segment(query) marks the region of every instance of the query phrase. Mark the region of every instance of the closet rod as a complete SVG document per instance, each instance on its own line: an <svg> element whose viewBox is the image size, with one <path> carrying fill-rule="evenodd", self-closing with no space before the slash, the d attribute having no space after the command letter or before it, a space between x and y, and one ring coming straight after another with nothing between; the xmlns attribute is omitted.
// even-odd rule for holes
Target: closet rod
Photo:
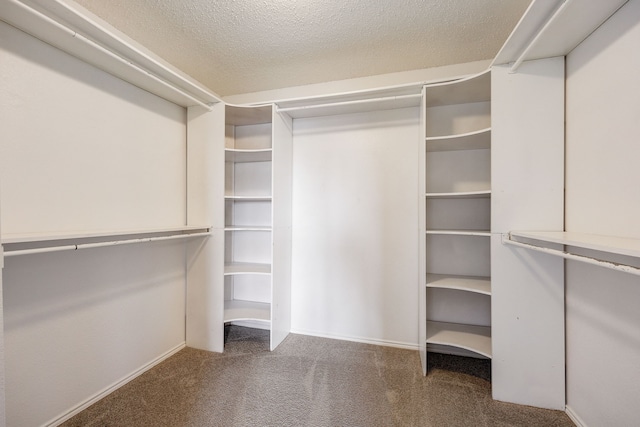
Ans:
<svg viewBox="0 0 640 427"><path fill-rule="evenodd" d="M377 102L394 101L407 99L420 98L423 94L407 94L409 95L404 95L385 97L363 99L348 101L343 101L331 103L318 104L298 106L296 107L286 107L282 108L278 106L277 109L278 112L286 112L304 110L319 108L326 108L343 106L356 105Z"/></svg>
<svg viewBox="0 0 640 427"><path fill-rule="evenodd" d="M509 234L502 234L502 243L514 246L528 249L548 254L554 256L558 256L566 259L573 260L610 269L634 275L640 276L640 268L628 265L610 262L586 256L573 254L565 251L549 248L537 246L512 240Z"/></svg>
<svg viewBox="0 0 640 427"><path fill-rule="evenodd" d="M161 79L150 72L104 47L44 14L28 6L17 0L8 0L13 4L27 13L44 22L53 26L67 35L83 42L91 48L105 54L109 57L137 72L140 73L186 98L210 111L212 110L212 106L206 103L201 101L178 87ZM47 43L52 44L49 40L42 40Z"/></svg>
<svg viewBox="0 0 640 427"><path fill-rule="evenodd" d="M110 246L115 246L140 243L190 238L199 237L207 237L212 234L209 232L199 232L201 233L182 234L167 236L140 238L121 240L71 245L57 246L30 249L7 251L4 252L4 258L14 256L36 254L52 252L87 249Z"/></svg>
<svg viewBox="0 0 640 427"><path fill-rule="evenodd" d="M509 68L509 73L515 73L525 59L526 56L529 52L537 43L539 39L544 33L552 22L556 19L571 1L572 0L563 0L563 3L560 5L546 22L542 28L538 31L533 39L531 39L525 48L520 55L512 65L510 69Z"/></svg>

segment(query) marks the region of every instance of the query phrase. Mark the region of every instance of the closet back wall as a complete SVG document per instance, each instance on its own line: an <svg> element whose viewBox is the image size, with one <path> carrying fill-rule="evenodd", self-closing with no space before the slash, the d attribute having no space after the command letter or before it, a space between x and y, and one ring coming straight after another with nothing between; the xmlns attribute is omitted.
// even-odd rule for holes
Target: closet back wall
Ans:
<svg viewBox="0 0 640 427"><path fill-rule="evenodd" d="M15 233L89 232L174 227L186 224L186 110L161 99L94 68L4 23L0 23L0 213L3 237ZM31 426L56 422L59 417L153 361L184 345L185 264L184 243L160 242L6 258L3 274L7 415L7 426Z"/></svg>
<svg viewBox="0 0 640 427"><path fill-rule="evenodd" d="M294 120L293 190L292 327L293 332L416 348L418 343L418 153L420 136L418 108L400 109Z"/></svg>

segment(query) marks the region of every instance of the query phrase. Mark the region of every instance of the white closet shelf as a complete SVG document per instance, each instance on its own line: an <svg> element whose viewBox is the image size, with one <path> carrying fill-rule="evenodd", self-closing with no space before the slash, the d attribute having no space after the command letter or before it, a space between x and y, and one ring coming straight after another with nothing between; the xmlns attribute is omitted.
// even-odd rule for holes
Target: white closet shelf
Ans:
<svg viewBox="0 0 640 427"><path fill-rule="evenodd" d="M539 240L538 241L571 246L618 255L622 255L640 258L640 239L627 238L594 234L570 232L514 231L510 232L511 237Z"/></svg>
<svg viewBox="0 0 640 427"><path fill-rule="evenodd" d="M427 274L426 284L427 288L434 288L458 290L483 294L487 295L491 295L491 283L489 277L468 276L433 274Z"/></svg>
<svg viewBox="0 0 640 427"><path fill-rule="evenodd" d="M255 320L269 322L271 315L270 316L271 307L269 303L264 303L236 300L229 300L224 302L224 322L248 320Z"/></svg>
<svg viewBox="0 0 640 427"><path fill-rule="evenodd" d="M451 323L427 321L427 343L450 346L472 351L488 358L492 358L491 333L491 328L487 326L483 326L467 325Z"/></svg>
<svg viewBox="0 0 640 427"><path fill-rule="evenodd" d="M264 274L266 275L271 274L271 264L245 263L235 262L233 263L225 263L224 271L224 275L251 274Z"/></svg>
<svg viewBox="0 0 640 427"><path fill-rule="evenodd" d="M446 235L467 236L475 236L490 237L492 233L488 230L427 230L426 233L428 235Z"/></svg>
<svg viewBox="0 0 640 427"><path fill-rule="evenodd" d="M157 228L120 230L84 231L53 232L43 233L3 233L0 240L2 244L34 243L41 242L64 240L95 239L100 238L100 239L111 238L126 236L144 236L148 235L166 233L185 234L200 231L209 231L210 225L199 225L197 226L184 226Z"/></svg>
<svg viewBox="0 0 640 427"><path fill-rule="evenodd" d="M464 198L489 198L491 195L491 190L480 190L478 191L455 192L433 193L426 193L426 197L430 199L436 199L441 198L441 199Z"/></svg>
<svg viewBox="0 0 640 427"><path fill-rule="evenodd" d="M272 148L258 149L238 149L226 148L225 151L225 162L243 163L254 162L264 162L272 160Z"/></svg>
<svg viewBox="0 0 640 427"><path fill-rule="evenodd" d="M426 137L426 148L427 152L465 150L490 149L491 145L491 127L479 130L462 134L439 136Z"/></svg>
<svg viewBox="0 0 640 427"><path fill-rule="evenodd" d="M225 195L225 200L230 201L272 201L272 197L270 196L249 196L229 195Z"/></svg>
<svg viewBox="0 0 640 427"><path fill-rule="evenodd" d="M585 233L569 232L513 231L502 236L503 243L545 253L554 256L586 263L618 271L640 276L640 268L636 265L631 265L619 262L613 262L597 255L587 256L571 252L571 249L566 248L562 250L551 247L548 244L561 245L568 247L588 250L610 256L625 256L640 259L640 239L629 238ZM540 245L519 241L517 239L524 239L533 240L542 244Z"/></svg>
<svg viewBox="0 0 640 427"><path fill-rule="evenodd" d="M228 225L230 226L225 226L224 230L227 231L272 231L272 227L270 226L264 226L242 225Z"/></svg>
<svg viewBox="0 0 640 427"><path fill-rule="evenodd" d="M491 100L491 73L489 69L481 73L461 79L448 82L426 86L426 106L430 107L457 104L481 102L486 102Z"/></svg>

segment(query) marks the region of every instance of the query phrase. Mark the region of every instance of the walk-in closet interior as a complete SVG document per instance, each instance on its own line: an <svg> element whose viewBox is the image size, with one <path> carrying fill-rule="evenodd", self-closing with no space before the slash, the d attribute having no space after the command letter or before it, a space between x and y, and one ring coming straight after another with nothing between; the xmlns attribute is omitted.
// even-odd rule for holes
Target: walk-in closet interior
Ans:
<svg viewBox="0 0 640 427"><path fill-rule="evenodd" d="M493 400L563 411L580 427L636 425L640 416L640 224L640 204L637 136L640 132L640 1L532 0L495 57L416 70L220 95L89 11L90 1L0 0L0 302L0 427L57 426L186 347L220 353L225 351L225 324L269 330L269 348L274 351L291 333L409 349L420 355L421 375L429 375L428 358L435 353L490 359Z"/></svg>

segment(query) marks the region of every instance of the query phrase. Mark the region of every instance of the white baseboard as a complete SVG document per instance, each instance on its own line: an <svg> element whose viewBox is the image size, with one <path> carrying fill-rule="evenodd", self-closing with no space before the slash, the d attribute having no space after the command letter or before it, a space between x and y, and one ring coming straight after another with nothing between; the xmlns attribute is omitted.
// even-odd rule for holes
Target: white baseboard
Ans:
<svg viewBox="0 0 640 427"><path fill-rule="evenodd" d="M71 409L46 423L43 425L49 427L54 427L59 425L68 420L93 404L126 384L150 369L186 347L185 341L150 362L144 365L130 374L122 378Z"/></svg>
<svg viewBox="0 0 640 427"><path fill-rule="evenodd" d="M419 346L418 344L374 339L358 337L342 335L330 334L298 329L292 329L290 332L295 334L311 336L355 342L383 346L414 350L419 351Z"/></svg>
<svg viewBox="0 0 640 427"><path fill-rule="evenodd" d="M565 411L568 416L574 423L577 427L587 427L587 425L577 414L571 407L567 405L565 408Z"/></svg>

